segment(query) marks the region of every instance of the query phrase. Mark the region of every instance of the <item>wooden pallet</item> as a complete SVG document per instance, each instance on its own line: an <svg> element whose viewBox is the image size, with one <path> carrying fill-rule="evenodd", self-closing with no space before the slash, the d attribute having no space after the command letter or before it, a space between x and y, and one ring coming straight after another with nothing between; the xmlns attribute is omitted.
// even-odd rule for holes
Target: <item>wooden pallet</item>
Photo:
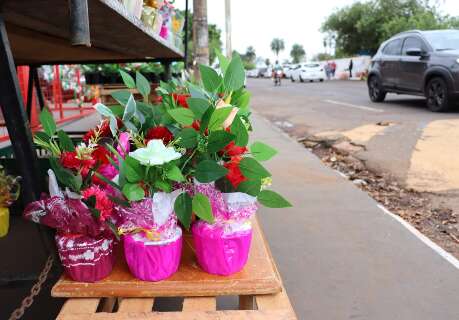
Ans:
<svg viewBox="0 0 459 320"><path fill-rule="evenodd" d="M276 319L289 320L295 320L297 318L284 289L279 293L271 295L239 296L239 306L238 310L217 310L216 297L185 297L180 310L168 312L159 312L154 310L154 298L108 298L104 299L92 298L76 298L67 300L57 318L60 320L119 320L123 319L150 320L208 320L212 319L219 320L238 320L242 319L255 320L272 320Z"/></svg>

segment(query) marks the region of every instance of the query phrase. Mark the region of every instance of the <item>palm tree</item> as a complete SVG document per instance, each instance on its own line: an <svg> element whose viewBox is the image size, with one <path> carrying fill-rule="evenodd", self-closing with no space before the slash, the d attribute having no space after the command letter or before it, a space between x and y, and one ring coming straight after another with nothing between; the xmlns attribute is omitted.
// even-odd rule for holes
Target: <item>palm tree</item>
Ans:
<svg viewBox="0 0 459 320"><path fill-rule="evenodd" d="M256 58L256 54L255 49L251 46L249 46L246 51L245 56L248 62L252 63L254 62Z"/></svg>
<svg viewBox="0 0 459 320"><path fill-rule="evenodd" d="M293 63L297 64L298 63L303 59L306 53L302 45L296 44L295 43L292 47L290 54L293 60Z"/></svg>
<svg viewBox="0 0 459 320"><path fill-rule="evenodd" d="M278 38L274 38L271 43L271 49L276 55L278 57L280 51L282 51L285 49L284 42L282 39Z"/></svg>

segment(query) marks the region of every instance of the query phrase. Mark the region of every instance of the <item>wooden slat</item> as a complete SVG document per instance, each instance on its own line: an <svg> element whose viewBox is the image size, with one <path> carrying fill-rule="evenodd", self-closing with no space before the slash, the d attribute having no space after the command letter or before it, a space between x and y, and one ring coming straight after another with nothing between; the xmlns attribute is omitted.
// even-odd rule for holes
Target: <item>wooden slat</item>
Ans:
<svg viewBox="0 0 459 320"><path fill-rule="evenodd" d="M297 320L293 313L283 310L276 310L268 312L253 310L248 310L246 311L202 311L180 312L168 312L160 313L156 312L150 313L136 313L132 312L128 313L124 312L112 313L113 314L104 313L71 315L66 315L58 319L63 320L142 320Z"/></svg>
<svg viewBox="0 0 459 320"><path fill-rule="evenodd" d="M122 298L120 301L120 306L119 304L118 312L151 312L153 307L154 302L154 298Z"/></svg>
<svg viewBox="0 0 459 320"><path fill-rule="evenodd" d="M187 297L184 299L182 311L215 311L216 309L216 297Z"/></svg>
<svg viewBox="0 0 459 320"><path fill-rule="evenodd" d="M288 310L291 314L296 315L284 288L280 293L268 295L259 295L255 297L256 303L258 310L267 312L277 310Z"/></svg>
<svg viewBox="0 0 459 320"><path fill-rule="evenodd" d="M252 295L243 295L239 296L239 310L254 310L255 308L255 303L254 296Z"/></svg>
<svg viewBox="0 0 459 320"><path fill-rule="evenodd" d="M70 315L82 313L95 313L99 304L100 299L94 298L77 298L73 299L68 299L63 306L59 315L58 319L64 315Z"/></svg>

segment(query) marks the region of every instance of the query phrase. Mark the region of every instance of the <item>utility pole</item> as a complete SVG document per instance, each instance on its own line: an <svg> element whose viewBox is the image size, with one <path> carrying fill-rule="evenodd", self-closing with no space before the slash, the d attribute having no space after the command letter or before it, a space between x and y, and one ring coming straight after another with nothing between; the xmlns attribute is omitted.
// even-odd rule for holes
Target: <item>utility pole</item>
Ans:
<svg viewBox="0 0 459 320"><path fill-rule="evenodd" d="M200 79L199 68L199 64L209 65L208 29L207 14L207 0L193 0L193 37L194 59L194 66L195 76L198 81Z"/></svg>
<svg viewBox="0 0 459 320"><path fill-rule="evenodd" d="M231 58L232 54L231 32L231 5L230 0L225 0L225 14L226 20L225 18L226 40L226 54L228 58Z"/></svg>

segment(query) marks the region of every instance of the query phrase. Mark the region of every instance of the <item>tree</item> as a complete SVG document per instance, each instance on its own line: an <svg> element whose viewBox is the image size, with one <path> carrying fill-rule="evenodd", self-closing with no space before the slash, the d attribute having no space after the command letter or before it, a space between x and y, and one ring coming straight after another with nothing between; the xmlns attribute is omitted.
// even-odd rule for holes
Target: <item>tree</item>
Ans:
<svg viewBox="0 0 459 320"><path fill-rule="evenodd" d="M363 52L374 54L381 43L397 33L412 29L430 30L435 29L442 29L459 27L459 17L452 17L439 13L437 2L432 3L428 0L369 0L365 2L357 2L352 5L340 9L331 14L322 26L322 32L333 34L335 43L337 56L357 54Z"/></svg>
<svg viewBox="0 0 459 320"><path fill-rule="evenodd" d="M247 60L249 62L254 63L256 58L256 54L255 49L251 46L249 46L246 51L245 55L244 56Z"/></svg>
<svg viewBox="0 0 459 320"><path fill-rule="evenodd" d="M315 55L312 60L315 61L322 61L331 60L335 58L331 55L327 53L319 53Z"/></svg>
<svg viewBox="0 0 459 320"><path fill-rule="evenodd" d="M267 65L269 67L271 64L270 60L271 59L267 58L265 60L266 67Z"/></svg>
<svg viewBox="0 0 459 320"><path fill-rule="evenodd" d="M222 49L221 30L217 28L216 24L208 24L208 33L209 33L208 37L209 49L209 62L211 66L216 60L216 50L221 51ZM191 31L192 29L192 25L193 15L189 11L188 16L188 30ZM193 42L190 33L188 44L189 52L193 52ZM187 61L187 66L191 66L193 63L193 56L189 53ZM183 40L184 38L184 31L182 31ZM184 17L185 12L181 11L181 12Z"/></svg>
<svg viewBox="0 0 459 320"><path fill-rule="evenodd" d="M280 51L282 51L285 49L284 42L282 39L278 38L274 38L271 43L271 50L278 56Z"/></svg>
<svg viewBox="0 0 459 320"><path fill-rule="evenodd" d="M305 57L306 53L302 45L296 44L295 43L292 47L290 54L293 60L293 63L297 64L298 63Z"/></svg>

